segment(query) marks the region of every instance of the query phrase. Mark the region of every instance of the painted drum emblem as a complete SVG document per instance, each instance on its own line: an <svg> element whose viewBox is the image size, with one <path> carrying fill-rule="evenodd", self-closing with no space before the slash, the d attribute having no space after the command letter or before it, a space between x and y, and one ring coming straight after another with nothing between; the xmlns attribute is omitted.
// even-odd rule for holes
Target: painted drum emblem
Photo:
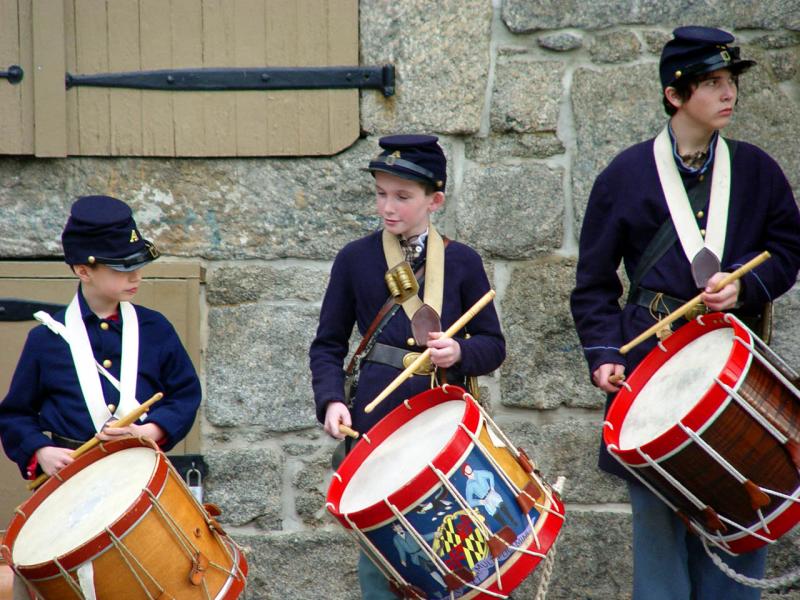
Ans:
<svg viewBox="0 0 800 600"><path fill-rule="evenodd" d="M488 555L488 545L484 534L467 512L462 510L443 518L443 522L437 531L433 544L433 551L452 569L465 566L472 570L473 566Z"/></svg>

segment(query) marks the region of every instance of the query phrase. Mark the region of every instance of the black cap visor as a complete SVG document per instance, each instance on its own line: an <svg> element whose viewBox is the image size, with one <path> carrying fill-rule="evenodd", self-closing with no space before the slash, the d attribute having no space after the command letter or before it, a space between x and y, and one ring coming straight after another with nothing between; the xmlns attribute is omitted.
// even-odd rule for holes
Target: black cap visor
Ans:
<svg viewBox="0 0 800 600"><path fill-rule="evenodd" d="M95 256L93 258L95 264L103 264L112 269L123 272L127 272L136 270L157 259L161 254L152 242L146 241L145 248L135 253L125 257L114 258Z"/></svg>
<svg viewBox="0 0 800 600"><path fill-rule="evenodd" d="M410 161L390 155L376 157L370 162L367 170L385 172L403 178L421 182L435 184L435 178L434 173Z"/></svg>
<svg viewBox="0 0 800 600"><path fill-rule="evenodd" d="M686 67L681 70L680 78L676 77L672 81L667 87L674 85L678 80L723 69L730 69L733 73L737 75L745 71L757 63L751 60L740 60L740 47L730 47L724 48L700 61Z"/></svg>

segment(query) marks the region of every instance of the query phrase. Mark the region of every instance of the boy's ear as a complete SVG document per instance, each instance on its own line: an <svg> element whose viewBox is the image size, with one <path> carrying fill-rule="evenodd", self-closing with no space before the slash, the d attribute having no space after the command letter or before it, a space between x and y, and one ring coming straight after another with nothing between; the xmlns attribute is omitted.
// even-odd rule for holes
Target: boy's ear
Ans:
<svg viewBox="0 0 800 600"><path fill-rule="evenodd" d="M445 201L445 196L444 192L438 191L433 193L433 197L432 202L430 207L432 213L442 207Z"/></svg>
<svg viewBox="0 0 800 600"><path fill-rule="evenodd" d="M664 93L665 97L670 104L677 109L680 109L683 103L682 99L675 88L670 86L670 87L665 88Z"/></svg>
<svg viewBox="0 0 800 600"><path fill-rule="evenodd" d="M73 265L73 272L79 277L82 282L85 282L89 280L89 273L90 269L87 265L83 265L79 264L80 265Z"/></svg>

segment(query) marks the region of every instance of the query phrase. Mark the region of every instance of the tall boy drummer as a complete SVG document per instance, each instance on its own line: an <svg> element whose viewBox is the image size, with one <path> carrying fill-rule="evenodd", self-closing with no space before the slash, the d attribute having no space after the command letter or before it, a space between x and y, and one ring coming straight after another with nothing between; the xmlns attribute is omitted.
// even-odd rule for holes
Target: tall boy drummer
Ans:
<svg viewBox="0 0 800 600"><path fill-rule="evenodd" d="M490 289L479 254L464 244L443 240L430 222L430 215L445 203L446 159L435 135L396 135L379 139L382 150L368 165L375 179L376 209L384 228L346 245L336 256L321 310L317 334L309 351L317 416L328 434L341 440L340 423L365 432L403 400L431 387L433 366L446 369L448 381L464 385L464 377L485 374L499 367L505 357L505 343L493 304L486 307L467 325L469 339L462 330L454 339L441 339L440 334ZM424 264L426 273L417 298L407 302L383 323L371 349L356 366L358 378L352 398L346 398L344 361L354 323L363 337L390 296L384 274L405 258L415 272ZM410 353L420 352L426 344L431 350L431 364L406 381L370 414L363 410L404 368L403 359ZM362 555L359 565L359 578L364 599L395 598L379 571ZM406 309L406 304L419 306L420 302L434 309L441 322L422 320L423 315L432 316L427 307L418 312Z"/></svg>
<svg viewBox="0 0 800 600"><path fill-rule="evenodd" d="M96 435L103 441L130 434L150 438L167 451L184 437L192 426L202 393L196 372L172 325L158 312L130 303L142 281L141 268L160 256L156 248L140 234L129 207L120 200L105 196L84 196L74 203L61 238L66 262L80 280L76 294L67 308L30 331L8 392L0 407L0 434L5 452L19 467L24 477L34 478L39 470L51 475L71 462L70 450ZM113 427L113 421L127 414L158 391L164 393L164 399L154 405L144 419L124 428Z"/></svg>
<svg viewBox="0 0 800 600"><path fill-rule="evenodd" d="M594 384L609 393L609 403L619 388L609 377L632 371L657 340L649 340L623 358L618 348L701 291L708 310L735 310L754 315L794 285L800 265L800 215L787 180L776 162L760 149L748 143L723 139L719 133L730 121L737 102L739 75L755 64L739 58L739 48L728 46L735 40L728 32L706 27L680 27L661 52L660 69L664 106L671 119L658 137L623 150L597 178L590 197L581 235L576 287L571 298L572 311ZM757 599L760 593L727 577L711 562L699 541L670 509L640 484L631 480L629 488L633 513L634 599ZM773 257L738 281L713 294L712 289L722 277L766 249ZM761 577L766 556L764 550L725 559L738 571L751 577ZM632 283L626 306L620 310L618 302L623 290L616 272L621 260ZM628 479L629 475L602 447L600 468ZM661 228L670 235L655 235Z"/></svg>

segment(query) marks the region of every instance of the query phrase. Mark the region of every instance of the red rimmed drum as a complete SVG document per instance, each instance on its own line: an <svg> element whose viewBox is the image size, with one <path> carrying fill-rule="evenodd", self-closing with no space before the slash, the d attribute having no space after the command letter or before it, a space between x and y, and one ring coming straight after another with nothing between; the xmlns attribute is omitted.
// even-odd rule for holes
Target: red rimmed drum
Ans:
<svg viewBox="0 0 800 600"><path fill-rule="evenodd" d="M129 438L101 444L80 457L42 485L16 512L3 539L2 555L44 600L83 598L125 600L174 598L227 600L237 598L244 589L247 565L242 552L198 502L162 452L144 440Z"/></svg>
<svg viewBox="0 0 800 600"><path fill-rule="evenodd" d="M727 552L735 554L750 551L776 540L800 522L800 394L794 382L797 374L740 321L730 314L712 313L683 326L652 350L632 373L610 407L602 434L610 452L625 466L703 536Z"/></svg>
<svg viewBox="0 0 800 600"><path fill-rule="evenodd" d="M556 493L542 480L523 451L517 449L476 402L458 386L443 386L412 397L385 417L359 441L335 473L328 492L327 508L355 538L402 597L434 599L457 598L504 598L530 574L552 546L564 521L564 506Z"/></svg>

